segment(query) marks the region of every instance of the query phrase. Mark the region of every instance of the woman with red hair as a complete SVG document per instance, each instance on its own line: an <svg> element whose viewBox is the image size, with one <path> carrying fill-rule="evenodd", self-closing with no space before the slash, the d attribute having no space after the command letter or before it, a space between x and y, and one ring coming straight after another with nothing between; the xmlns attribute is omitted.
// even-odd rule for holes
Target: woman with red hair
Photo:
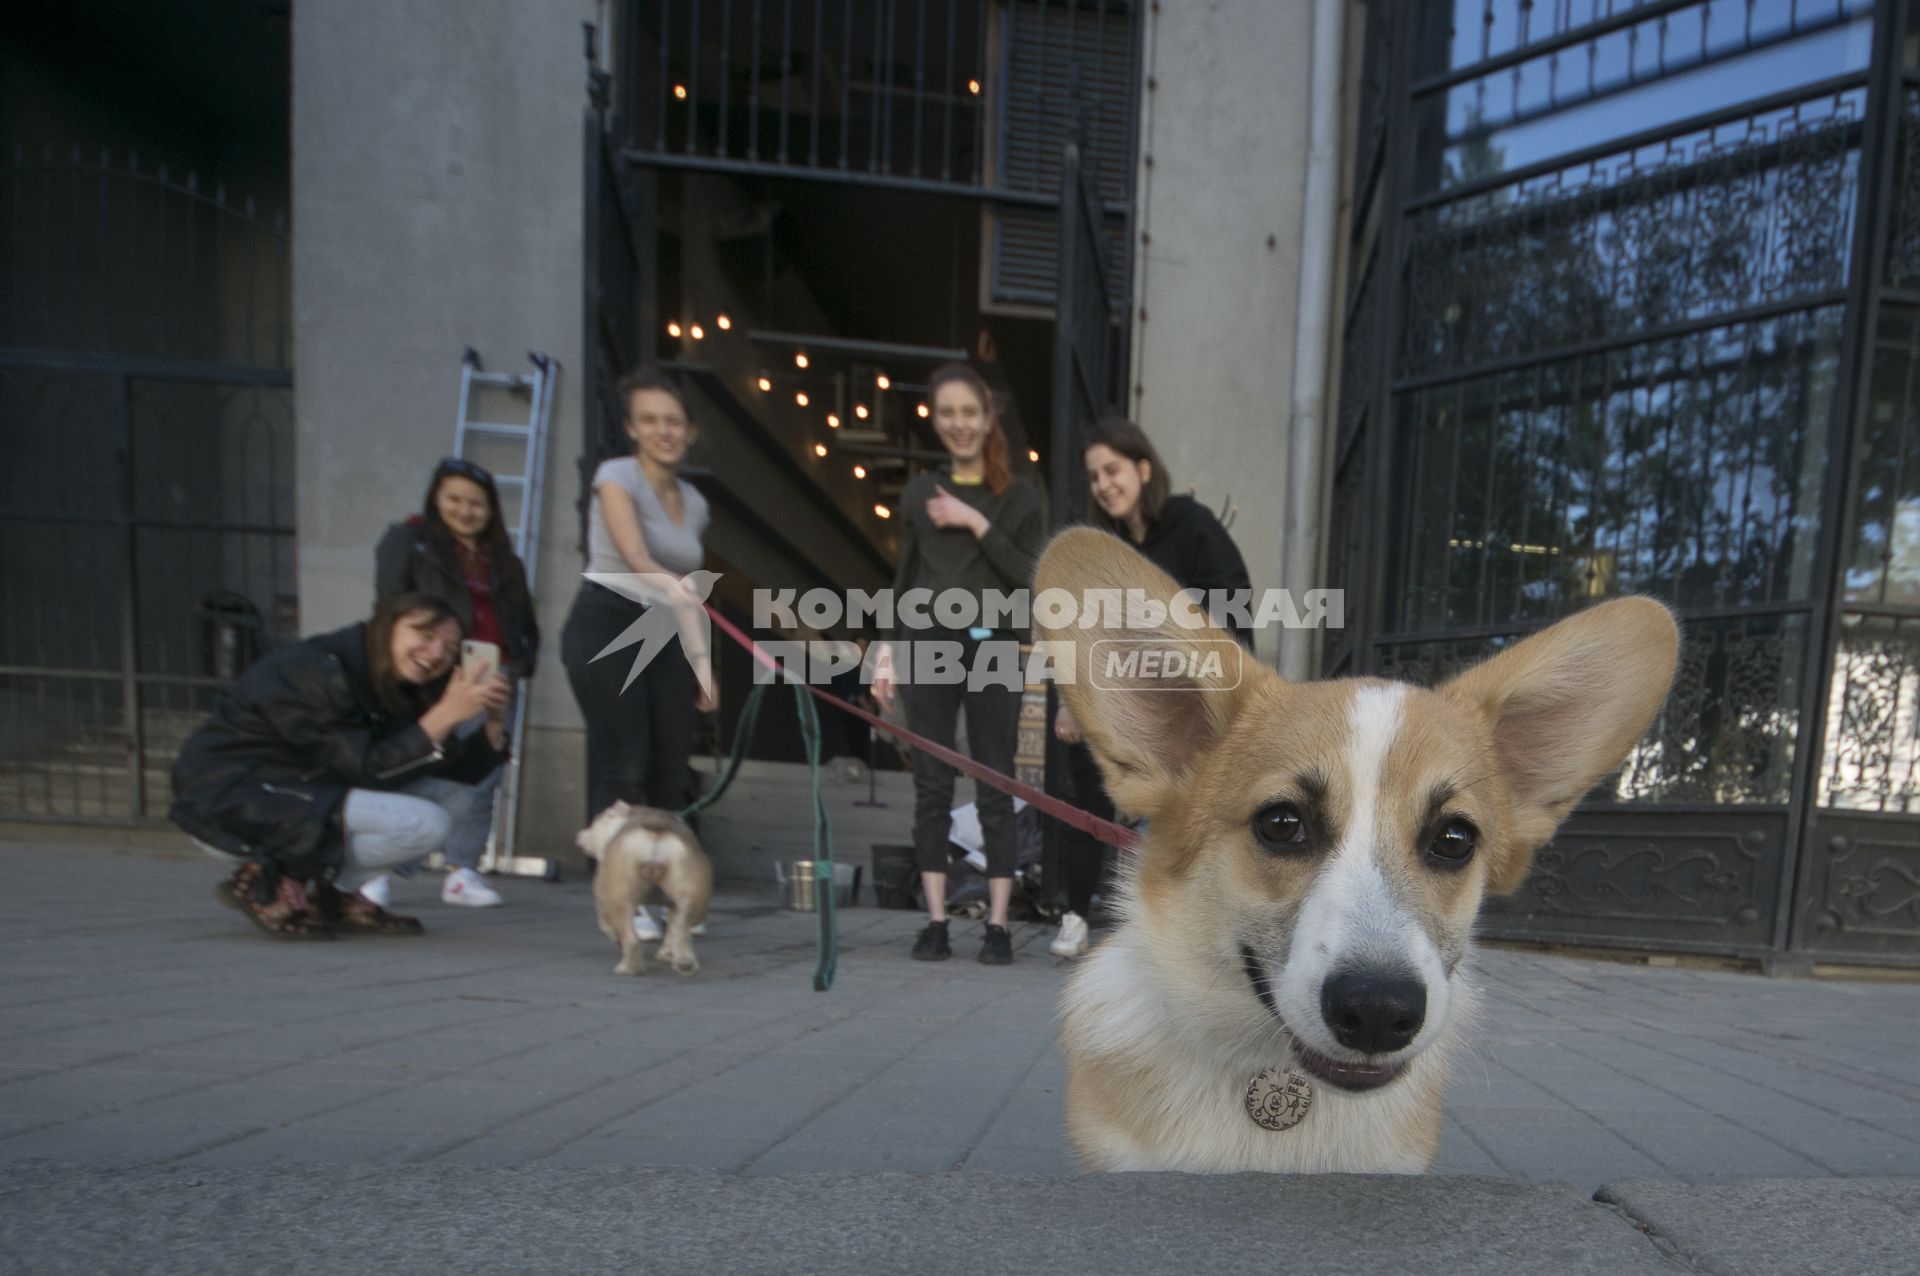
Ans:
<svg viewBox="0 0 1920 1276"><path fill-rule="evenodd" d="M927 589L933 596L1026 590L1046 533L1044 505L1035 487L1011 473L1007 440L994 395L983 378L964 364L947 364L929 378L934 427L949 456L947 464L911 479L901 498L899 557L893 584L896 615L907 590ZM1022 685L970 685L964 676L958 683L910 681L904 688L908 728L946 747L954 744L959 713L966 712L969 751L978 762L1004 774L1012 772ZM915 788L914 846L930 916L911 953L918 960L943 960L951 955L946 908L946 874L955 771L936 759L917 751L912 760ZM976 789L988 868L989 914L979 960L985 964L1008 965L1013 958L1007 920L1017 850L1011 797L980 784ZM900 615L899 636L916 643L943 642L960 646L960 668L972 670L982 642L1019 643L1021 633L991 628L986 608L975 609L977 623L965 629L914 628ZM892 669L883 663L872 686L882 706L890 705L896 692Z"/></svg>

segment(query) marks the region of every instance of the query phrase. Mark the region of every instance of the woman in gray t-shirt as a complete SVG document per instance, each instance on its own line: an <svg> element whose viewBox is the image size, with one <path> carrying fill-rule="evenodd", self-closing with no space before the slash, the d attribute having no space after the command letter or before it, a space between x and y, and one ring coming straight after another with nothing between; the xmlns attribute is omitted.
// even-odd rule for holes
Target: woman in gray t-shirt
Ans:
<svg viewBox="0 0 1920 1276"><path fill-rule="evenodd" d="M674 383L655 374L634 374L620 383L625 430L636 446L631 454L604 461L595 472L587 532L589 573L648 575L670 601L646 605L603 585L584 579L563 628L560 653L587 729L587 822L618 800L678 812L690 801L690 759L699 713L716 707L710 652L683 650L683 642L706 632L695 624L677 624L681 636L656 653L629 682L635 646L595 658L651 607L672 605L684 621L698 614L701 588L687 577L702 567L702 535L710 519L706 499L678 473L697 432Z"/></svg>

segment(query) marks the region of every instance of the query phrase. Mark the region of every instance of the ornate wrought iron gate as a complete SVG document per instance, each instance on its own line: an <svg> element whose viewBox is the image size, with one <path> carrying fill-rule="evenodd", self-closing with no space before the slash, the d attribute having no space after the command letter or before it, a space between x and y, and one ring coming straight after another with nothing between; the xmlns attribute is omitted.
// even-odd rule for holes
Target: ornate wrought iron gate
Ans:
<svg viewBox="0 0 1920 1276"><path fill-rule="evenodd" d="M1920 345L1920 178L1920 66L1907 47L1907 4L1866 0L1538 5L1526 0L1431 0L1368 7L1328 570L1359 624L1331 638L1328 672L1376 671L1430 681L1601 596L1646 592L1677 607L1686 633L1674 698L1648 738L1543 852L1526 887L1490 910L1484 928L1497 935L1741 954L1920 963Z"/></svg>
<svg viewBox="0 0 1920 1276"><path fill-rule="evenodd" d="M0 217L0 578L0 817L115 822L163 815L172 753L218 687L271 645L298 632L293 552L293 459L285 223L267 221L246 201L129 161L44 153L13 155Z"/></svg>

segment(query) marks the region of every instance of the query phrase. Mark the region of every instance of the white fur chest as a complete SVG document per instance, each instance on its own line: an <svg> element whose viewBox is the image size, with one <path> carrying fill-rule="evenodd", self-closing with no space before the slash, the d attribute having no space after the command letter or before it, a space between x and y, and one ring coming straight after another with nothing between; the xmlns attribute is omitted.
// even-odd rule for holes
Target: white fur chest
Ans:
<svg viewBox="0 0 1920 1276"><path fill-rule="evenodd" d="M1063 1044L1069 1067L1068 1126L1087 1169L1213 1171L1421 1173L1431 1161L1445 1086L1444 1041L1422 1053L1403 1076L1384 1090L1355 1095L1315 1079L1308 1115L1293 1128L1272 1131L1254 1123L1244 1104L1248 1083L1260 1069L1286 1061L1268 1033L1236 1031L1162 983L1134 937L1141 928L1125 926L1086 961L1063 991Z"/></svg>

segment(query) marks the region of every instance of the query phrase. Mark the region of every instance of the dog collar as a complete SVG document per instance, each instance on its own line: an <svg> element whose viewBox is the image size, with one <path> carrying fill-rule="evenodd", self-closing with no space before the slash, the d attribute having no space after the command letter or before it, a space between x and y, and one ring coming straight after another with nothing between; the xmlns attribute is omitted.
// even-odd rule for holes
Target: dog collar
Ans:
<svg viewBox="0 0 1920 1276"><path fill-rule="evenodd" d="M1264 1068L1249 1081L1245 1092L1244 1103L1249 1119L1268 1131L1284 1131L1297 1125L1307 1117L1313 1098L1313 1086L1308 1076L1287 1065Z"/></svg>
<svg viewBox="0 0 1920 1276"><path fill-rule="evenodd" d="M1263 1069L1250 1080L1244 1093L1244 1105L1250 1119L1265 1130L1278 1131L1292 1128L1305 1119L1312 1103L1313 1087L1309 1077L1294 1067L1284 1064ZM1272 993L1269 977L1251 949L1243 944L1240 950L1245 973L1255 995L1265 1009L1285 1025Z"/></svg>

